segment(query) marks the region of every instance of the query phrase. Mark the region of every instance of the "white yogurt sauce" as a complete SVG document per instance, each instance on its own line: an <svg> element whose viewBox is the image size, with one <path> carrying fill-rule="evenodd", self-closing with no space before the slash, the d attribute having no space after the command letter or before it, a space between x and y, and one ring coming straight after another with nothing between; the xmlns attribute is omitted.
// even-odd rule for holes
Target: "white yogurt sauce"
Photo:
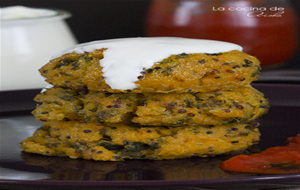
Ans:
<svg viewBox="0 0 300 190"><path fill-rule="evenodd" d="M49 10L47 9L43 9L31 8L23 6L13 6L9 7L1 8L0 9L1 20L5 20L20 19L34 18L41 17L52 16L57 14L56 11Z"/></svg>
<svg viewBox="0 0 300 190"><path fill-rule="evenodd" d="M237 50L242 51L242 47L232 43L209 40L194 39L170 37L150 37L148 38L130 38L96 41L77 45L64 51L54 55L53 59L58 57L66 53L76 52L77 53L91 52L97 49L108 48L104 53L104 57L100 62L101 67L102 65L106 83L113 89L119 89L123 90L136 88L137 86L134 82L138 80L137 77L141 75L142 68L149 69L157 62L161 61L171 55L183 53L214 53L225 52L233 50Z"/></svg>

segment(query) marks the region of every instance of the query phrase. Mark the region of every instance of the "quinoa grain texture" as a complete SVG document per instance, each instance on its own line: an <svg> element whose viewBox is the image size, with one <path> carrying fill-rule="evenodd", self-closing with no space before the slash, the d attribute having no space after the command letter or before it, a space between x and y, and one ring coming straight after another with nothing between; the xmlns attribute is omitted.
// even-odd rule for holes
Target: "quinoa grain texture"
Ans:
<svg viewBox="0 0 300 190"><path fill-rule="evenodd" d="M176 55L172 55L154 64L151 68L142 70L136 80L136 88L127 90L113 89L105 82L101 64L106 47L92 52L78 53L68 53L52 60L42 67L39 71L53 87L46 90L37 95L34 100L38 103L36 109L32 112L36 119L45 123L34 134L21 142L21 147L25 152L41 154L47 156L55 156L68 157L74 159L80 158L88 160L105 161L122 161L128 159L146 159L157 160L196 157L208 157L242 151L259 142L260 134L256 120L269 110L268 100L264 97L262 93L251 87L250 83L256 80L260 75L260 63L255 57L236 50L232 51L213 54L197 53L191 54L183 53Z"/></svg>
<svg viewBox="0 0 300 190"><path fill-rule="evenodd" d="M114 124L109 124L81 123L73 121L56 121L52 122L47 122L30 137L21 143L21 148L27 152L42 154L48 156L61 156L73 158L73 159L80 158L102 161L120 161L126 159L151 159L155 160L170 159L192 157L208 157L243 150L255 144L259 141L260 134L256 123L203 126L199 125L193 126L170 127L162 126L158 127L134 125Z"/></svg>
<svg viewBox="0 0 300 190"><path fill-rule="evenodd" d="M144 69L136 82L137 88L129 91L136 93L140 93L151 92L156 93L160 92L163 93L174 92L178 93L187 92L209 92L237 88L247 85L256 80L260 75L260 62L254 57L240 51L235 50L216 54L205 54L201 53L172 55L156 63L149 69ZM66 87L75 90L79 90L85 88L95 91L114 92L127 92L123 90L112 89L106 84L100 63L104 56L103 52L107 49L101 49L93 52L89 52L81 54L77 53L69 53L50 61L38 71L45 77L47 82L55 86Z"/></svg>
<svg viewBox="0 0 300 190"><path fill-rule="evenodd" d="M91 91L84 95L68 89L58 88L51 88L42 93L37 95L35 99L39 103L33 113L36 118L41 121L72 120L85 123L128 123L132 122L144 125L154 125L158 126L165 125L171 126L192 125L219 125L233 123L245 123L258 118L268 111L268 100L264 98L263 94L250 86L241 88L216 92L198 93L111 93L107 93Z"/></svg>

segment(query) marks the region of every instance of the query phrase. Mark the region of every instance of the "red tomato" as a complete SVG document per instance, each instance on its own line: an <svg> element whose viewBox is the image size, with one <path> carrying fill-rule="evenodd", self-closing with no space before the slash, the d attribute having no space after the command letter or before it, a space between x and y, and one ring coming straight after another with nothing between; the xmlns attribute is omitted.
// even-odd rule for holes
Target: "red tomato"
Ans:
<svg viewBox="0 0 300 190"><path fill-rule="evenodd" d="M292 137L288 139L288 146L275 147L269 148L262 152L257 154L249 155L241 155L235 156L228 160L223 162L220 167L221 169L231 171L251 173L275 174L299 173L300 173L300 133L296 137Z"/></svg>
<svg viewBox="0 0 300 190"><path fill-rule="evenodd" d="M288 145L286 146L299 147L300 149L300 135L299 133L296 137L292 137L288 138Z"/></svg>

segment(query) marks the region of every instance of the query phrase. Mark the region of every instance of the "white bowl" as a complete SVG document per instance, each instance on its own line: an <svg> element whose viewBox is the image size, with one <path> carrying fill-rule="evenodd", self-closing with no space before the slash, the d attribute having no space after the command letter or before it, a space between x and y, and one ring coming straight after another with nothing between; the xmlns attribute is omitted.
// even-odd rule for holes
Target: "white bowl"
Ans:
<svg viewBox="0 0 300 190"><path fill-rule="evenodd" d="M1 46L0 53L1 51L0 84L0 90L3 91L9 90L30 89L43 88L47 84L44 79L37 70L48 62L52 55L60 51L76 44L77 42L73 34L64 20L72 15L66 11L58 10L51 10L55 14L51 15L45 15L32 18L22 18L1 20Z"/></svg>

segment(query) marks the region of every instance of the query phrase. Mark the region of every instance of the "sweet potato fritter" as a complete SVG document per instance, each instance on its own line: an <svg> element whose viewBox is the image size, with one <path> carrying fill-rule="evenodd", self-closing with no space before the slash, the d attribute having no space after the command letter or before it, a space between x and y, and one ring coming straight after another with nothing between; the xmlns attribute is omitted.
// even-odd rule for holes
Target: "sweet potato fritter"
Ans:
<svg viewBox="0 0 300 190"><path fill-rule="evenodd" d="M181 93L184 92L208 92L228 89L237 88L247 85L256 80L260 75L260 62L254 57L240 51L235 50L216 54L204 54L202 53L173 55L153 65L152 68L143 70L135 83L137 84L138 88L128 91L137 93L146 92L164 92L162 93L171 92ZM101 49L93 52L89 52L81 54L77 53L69 53L52 60L39 70L42 75L47 78L46 81L55 86L67 87L76 90L84 88L95 91L118 92L128 92L123 90L111 89L106 83L103 75L102 68L100 64L104 54L105 49Z"/></svg>
<svg viewBox="0 0 300 190"><path fill-rule="evenodd" d="M82 123L71 121L56 121L52 122L46 122L41 128L37 129L33 136L21 142L21 148L26 152L36 153L51 156L66 156L74 159L79 158L107 161L118 161L126 159L152 159L159 160L191 157L195 156L200 157L207 157L246 149L259 141L260 134L257 127L257 123L208 126L163 127L116 124L106 124L98 125L94 123Z"/></svg>

